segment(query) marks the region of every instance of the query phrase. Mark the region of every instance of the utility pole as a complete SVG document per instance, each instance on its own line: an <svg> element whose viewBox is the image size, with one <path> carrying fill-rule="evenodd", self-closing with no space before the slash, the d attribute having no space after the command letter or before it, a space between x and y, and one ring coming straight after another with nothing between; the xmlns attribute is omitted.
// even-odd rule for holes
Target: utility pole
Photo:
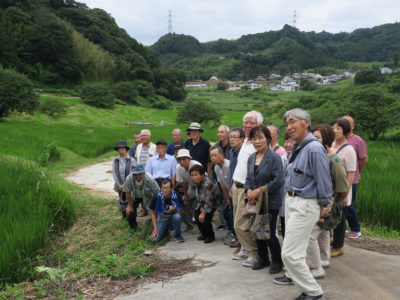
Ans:
<svg viewBox="0 0 400 300"><path fill-rule="evenodd" d="M293 27L296 28L297 28L296 25L296 21L297 15L296 10L294 10L293 21Z"/></svg>
<svg viewBox="0 0 400 300"><path fill-rule="evenodd" d="M168 33L171 34L172 34L172 19L171 10L169 10L168 21Z"/></svg>

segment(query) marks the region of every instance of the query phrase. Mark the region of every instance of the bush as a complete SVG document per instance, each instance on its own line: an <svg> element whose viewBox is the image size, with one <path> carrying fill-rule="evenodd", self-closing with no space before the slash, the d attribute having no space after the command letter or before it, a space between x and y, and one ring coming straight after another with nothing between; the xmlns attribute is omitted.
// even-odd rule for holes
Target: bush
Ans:
<svg viewBox="0 0 400 300"><path fill-rule="evenodd" d="M140 96L147 99L151 99L155 97L155 92L153 86L148 81L142 80L135 80L133 83L135 88L138 92Z"/></svg>
<svg viewBox="0 0 400 300"><path fill-rule="evenodd" d="M221 81L219 82L218 83L216 89L219 90L227 90L229 88L229 84L226 82Z"/></svg>
<svg viewBox="0 0 400 300"><path fill-rule="evenodd" d="M379 70L361 70L363 71L359 71L355 74L354 81L355 84L364 84L375 83L383 80L383 76L381 74Z"/></svg>
<svg viewBox="0 0 400 300"><path fill-rule="evenodd" d="M303 77L300 81L300 90L307 91L312 91L316 89L317 89L318 86L312 81L308 79L304 78Z"/></svg>
<svg viewBox="0 0 400 300"><path fill-rule="evenodd" d="M8 69L4 69L0 66L0 117L6 116L13 111L32 113L39 105L38 97L34 92L32 83L26 76L17 72L13 70Z"/></svg>
<svg viewBox="0 0 400 300"><path fill-rule="evenodd" d="M176 121L179 123L188 123L193 122L206 123L210 121L214 121L215 123L219 123L222 116L222 114L209 104L192 100L186 102L183 108L178 112Z"/></svg>
<svg viewBox="0 0 400 300"><path fill-rule="evenodd" d="M56 117L62 115L66 113L67 105L64 103L56 99L52 99L45 101L40 107L40 111L41 111L52 117Z"/></svg>
<svg viewBox="0 0 400 300"><path fill-rule="evenodd" d="M167 109L171 107L172 105L171 101L162 96L156 96L152 101L151 107L153 108L160 109Z"/></svg>
<svg viewBox="0 0 400 300"><path fill-rule="evenodd" d="M389 86L388 88L389 92L394 93L400 93L400 81L396 81L390 85Z"/></svg>
<svg viewBox="0 0 400 300"><path fill-rule="evenodd" d="M138 91L136 90L135 85L131 82L120 82L115 85L114 90L114 97L116 98L124 101L131 104L137 104L137 98L139 95Z"/></svg>
<svg viewBox="0 0 400 300"><path fill-rule="evenodd" d="M101 108L106 108L110 109L113 108L115 102L114 97L108 84L99 82L100 83L93 83L87 84L81 89L81 93L80 95L84 103L93 106Z"/></svg>

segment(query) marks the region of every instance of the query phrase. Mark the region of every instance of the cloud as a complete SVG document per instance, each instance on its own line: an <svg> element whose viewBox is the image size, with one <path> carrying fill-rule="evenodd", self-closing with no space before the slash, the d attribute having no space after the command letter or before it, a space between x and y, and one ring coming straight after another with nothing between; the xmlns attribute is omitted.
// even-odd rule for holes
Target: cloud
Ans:
<svg viewBox="0 0 400 300"><path fill-rule="evenodd" d="M168 11L172 10L172 26L175 33L192 35L202 42L214 40L219 38L234 39L238 38L242 35L280 29L286 24L292 25L294 9L297 13L297 26L300 30L319 32L323 30L330 32L351 31L358 28L372 27L387 23L399 22L400 0L384 0L378 1L366 0L362 1L350 0L337 0L333 1L321 0L289 0L279 1L257 0L212 0L195 1L179 0L149 0L145 1L133 0L79 0L85 3L91 8L102 8L113 16L119 26L123 28L134 38L146 45L150 45L156 42L160 37L168 32Z"/></svg>

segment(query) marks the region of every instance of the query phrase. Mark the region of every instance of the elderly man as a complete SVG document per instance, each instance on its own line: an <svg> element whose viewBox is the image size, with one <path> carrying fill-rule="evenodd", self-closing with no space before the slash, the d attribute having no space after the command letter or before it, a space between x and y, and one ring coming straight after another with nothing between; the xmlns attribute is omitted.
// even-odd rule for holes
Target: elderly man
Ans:
<svg viewBox="0 0 400 300"><path fill-rule="evenodd" d="M129 151L129 155L130 157L135 159L136 151L137 147L141 142L141 137L140 132L136 132L133 134L134 140L134 144L130 147Z"/></svg>
<svg viewBox="0 0 400 300"><path fill-rule="evenodd" d="M266 128L268 128L271 134L271 140L270 147L271 149L282 157L282 156L286 156L286 153L285 148L284 148L278 144L279 134L279 129L278 127L273 125L270 125Z"/></svg>
<svg viewBox="0 0 400 300"><path fill-rule="evenodd" d="M183 148L184 148L185 143L183 142L182 137L182 131L179 129L174 129L172 132L172 138L173 142L169 144L167 150L167 154L171 155L175 155L174 150L174 149L176 145L180 145L182 149Z"/></svg>
<svg viewBox="0 0 400 300"><path fill-rule="evenodd" d="M176 186L181 186L183 190L183 195L182 199L185 207L184 218L184 222L187 227L187 231L193 228L192 224L193 214L193 207L188 195L188 191L189 185L194 185L193 181L192 181L190 176L189 169L193 166L197 164L201 165L201 163L197 161L192 159L189 150L185 149L180 149L177 154L176 158L179 163L176 168Z"/></svg>
<svg viewBox="0 0 400 300"><path fill-rule="evenodd" d="M357 135L353 133L355 126L354 120L350 115L346 115L342 117L350 122L351 129L350 133L346 137L347 142L355 149L357 157L357 163L355 175L352 185L352 198L351 205L347 209L347 219L351 232L349 232L348 237L349 238L355 239L361 236L361 231L357 213L356 210L356 196L358 183L360 179L360 174L366 166L367 162L367 150L365 142L362 138Z"/></svg>
<svg viewBox="0 0 400 300"><path fill-rule="evenodd" d="M274 279L274 283L287 285L294 283L302 292L297 299L302 300L323 299L323 290L315 280L306 263L306 253L312 228L320 218L327 213L333 200L332 195L332 182L330 174L329 161L326 151L322 144L310 134L311 118L306 111L299 109L293 109L284 113L284 119L289 133L295 144L294 149L287 168L287 176L285 182L285 189L287 193L285 200L286 233L282 248L282 257L286 270L286 275Z"/></svg>
<svg viewBox="0 0 400 300"><path fill-rule="evenodd" d="M225 125L220 125L218 128L217 133L217 137L219 141L218 143L221 148L222 148L225 159L229 159L230 146L229 141L229 127Z"/></svg>
<svg viewBox="0 0 400 300"><path fill-rule="evenodd" d="M156 145L153 143L151 143L151 134L150 130L146 129L142 129L140 133L141 143L137 147L135 155L136 161L145 164L148 160L148 159L156 154Z"/></svg>
<svg viewBox="0 0 400 300"><path fill-rule="evenodd" d="M157 183L154 179L149 173L145 173L145 164L135 162L131 164L131 168L130 175L126 179L123 190L126 194L126 197L128 201L128 205L126 209L126 215L131 227L136 229L138 227L136 219L137 215L137 209L140 202L144 208L148 210L152 199L156 196L160 189Z"/></svg>
<svg viewBox="0 0 400 300"><path fill-rule="evenodd" d="M253 236L250 232L250 221L248 217L244 215L245 205L246 207L244 185L246 180L247 172L247 164L249 156L256 151L249 137L251 129L262 124L263 122L263 117L260 112L254 111L250 111L244 115L243 120L244 129L246 138L241 148L237 158L237 164L232 177L233 182L231 190L232 194L234 211L234 226L236 234L242 248L239 253L233 254L232 258L235 260L245 260L242 266L251 267L257 260L256 258L257 254L257 248L255 240Z"/></svg>
<svg viewBox="0 0 400 300"><path fill-rule="evenodd" d="M233 221L229 206L230 206L229 188L229 160L225 158L224 153L222 147L218 144L214 144L210 149L210 155L211 161L214 166L214 171L219 187L221 191L220 203L218 207L220 219L220 225L224 230L227 226L229 229L231 234L228 233L224 240L227 240L229 235L231 243L233 228Z"/></svg>
<svg viewBox="0 0 400 300"><path fill-rule="evenodd" d="M172 180L176 172L177 161L174 156L167 154L167 144L164 140L160 140L156 142L156 148L157 154L149 159L146 164L146 172L150 173L157 182L161 188L161 182L165 179Z"/></svg>
<svg viewBox="0 0 400 300"><path fill-rule="evenodd" d="M172 182L169 180L163 180L161 186L161 190L153 200L150 206L151 212L151 218L153 226L152 237L154 242L159 242L168 234L168 230L171 225L174 231L174 235L176 242L180 243L184 241L181 235L181 214L183 211L183 207L180 200L178 196L172 189Z"/></svg>
<svg viewBox="0 0 400 300"><path fill-rule="evenodd" d="M190 134L190 138L185 143L185 149L189 149L191 157L202 164L202 165L209 175L211 173L211 164L209 154L210 143L202 138L201 134L204 130L202 129L200 124L196 122L192 122L187 130Z"/></svg>

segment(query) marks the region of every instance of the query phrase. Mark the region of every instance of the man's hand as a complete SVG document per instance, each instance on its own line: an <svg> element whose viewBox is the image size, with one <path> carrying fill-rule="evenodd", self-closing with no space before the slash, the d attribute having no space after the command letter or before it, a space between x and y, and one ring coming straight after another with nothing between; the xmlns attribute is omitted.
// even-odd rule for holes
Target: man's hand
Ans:
<svg viewBox="0 0 400 300"><path fill-rule="evenodd" d="M188 198L186 194L182 196L182 200L183 202L187 202L188 200Z"/></svg>
<svg viewBox="0 0 400 300"><path fill-rule="evenodd" d="M321 205L320 210L320 217L319 221L322 222L323 222L323 219L322 218L328 215L330 212L333 206L333 202L332 202L326 207L322 207Z"/></svg>
<svg viewBox="0 0 400 300"><path fill-rule="evenodd" d="M152 237L153 239L158 237L158 232L157 228L154 228L151 235L151 239Z"/></svg>
<svg viewBox="0 0 400 300"><path fill-rule="evenodd" d="M173 214L171 213L175 212L175 208L171 206L170 207L169 209L164 212L167 214Z"/></svg>
<svg viewBox="0 0 400 300"><path fill-rule="evenodd" d="M207 213L203 211L203 213L202 211L199 215L199 221L200 223L204 223L206 214Z"/></svg>
<svg viewBox="0 0 400 300"><path fill-rule="evenodd" d="M125 187L123 185L119 185L118 188L119 191L123 191L123 187Z"/></svg>
<svg viewBox="0 0 400 300"><path fill-rule="evenodd" d="M132 206L128 205L125 212L126 216L128 217L133 210Z"/></svg>

